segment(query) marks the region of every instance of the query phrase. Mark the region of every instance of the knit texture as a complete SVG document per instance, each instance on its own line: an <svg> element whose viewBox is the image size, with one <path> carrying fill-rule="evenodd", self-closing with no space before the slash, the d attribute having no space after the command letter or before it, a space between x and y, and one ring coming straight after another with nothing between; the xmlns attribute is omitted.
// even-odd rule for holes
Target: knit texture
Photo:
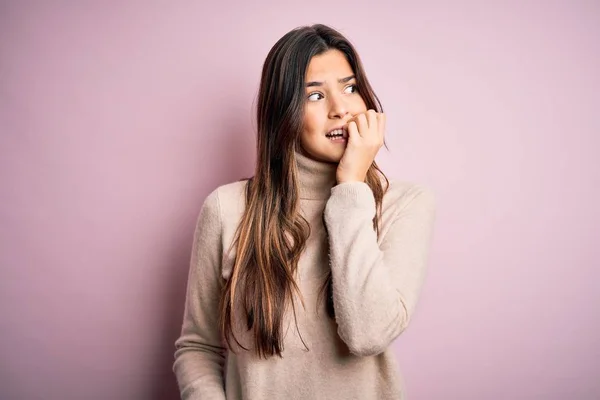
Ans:
<svg viewBox="0 0 600 400"><path fill-rule="evenodd" d="M253 343L250 333L243 329L243 316L234 327L238 341L251 351L246 351L238 347L227 349L218 329L219 298L225 281L230 277L235 257L235 248L228 252L245 206L245 180L220 186L207 197L200 210L194 235L181 336L176 341L174 370L183 400L238 399L261 400L269 399L380 400L405 398L405 388L390 344L406 329L412 316L423 284L435 217L435 203L432 191L425 185L392 180L384 197L381 231L378 238L371 221L376 211L373 193L365 182L348 182L336 185L335 172L338 165L316 161L296 152L300 195L300 210L311 226L311 234L299 262L297 281L304 300L304 308L297 300L295 320L292 311L284 320L284 349L282 358L259 359L252 351ZM323 296L319 296L321 287L330 269L332 274L335 320L328 317Z"/></svg>

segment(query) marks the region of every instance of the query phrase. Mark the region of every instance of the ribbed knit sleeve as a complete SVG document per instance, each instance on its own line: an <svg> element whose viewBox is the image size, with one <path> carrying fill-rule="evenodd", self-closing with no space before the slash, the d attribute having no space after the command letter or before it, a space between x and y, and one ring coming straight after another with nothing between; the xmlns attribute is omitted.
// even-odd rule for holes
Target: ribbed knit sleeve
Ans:
<svg viewBox="0 0 600 400"><path fill-rule="evenodd" d="M339 336L348 346L352 353L365 356L378 354L384 351L407 326L414 310L426 273L426 267L435 216L435 203L432 191L425 186L414 185L404 193L394 206L393 221L379 245L372 221L376 211L374 196L369 186L362 182L346 182L333 187L324 212L324 218L329 237L334 306Z"/></svg>
<svg viewBox="0 0 600 400"><path fill-rule="evenodd" d="M216 189L206 199L198 215L194 236L187 286L184 314L181 334L174 344L176 348L173 369L177 379L182 400L225 399L223 372L225 360L225 350L218 328L219 299L221 287L220 275L222 256L222 232L218 193Z"/></svg>

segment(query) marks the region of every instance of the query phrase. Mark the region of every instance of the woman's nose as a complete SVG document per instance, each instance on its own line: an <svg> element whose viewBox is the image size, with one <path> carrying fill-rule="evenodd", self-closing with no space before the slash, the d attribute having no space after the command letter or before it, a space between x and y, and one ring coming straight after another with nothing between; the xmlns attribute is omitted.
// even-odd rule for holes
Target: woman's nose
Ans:
<svg viewBox="0 0 600 400"><path fill-rule="evenodd" d="M329 96L330 104L329 118L343 118L347 115L348 111L348 107L342 97L338 95L338 96Z"/></svg>

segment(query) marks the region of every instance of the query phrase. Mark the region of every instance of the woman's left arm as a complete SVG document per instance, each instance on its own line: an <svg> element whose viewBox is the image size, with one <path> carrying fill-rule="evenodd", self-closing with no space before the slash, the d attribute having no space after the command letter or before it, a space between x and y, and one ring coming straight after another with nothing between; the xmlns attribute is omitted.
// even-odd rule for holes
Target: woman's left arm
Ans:
<svg viewBox="0 0 600 400"><path fill-rule="evenodd" d="M340 337L346 343L353 354L365 356L378 354L384 351L407 326L415 307L426 273L426 267L435 217L435 200L432 191L424 185L413 185L401 196L391 225L379 245L372 221L376 211L374 196L369 186L363 182L345 182L333 187L324 212L324 218L329 236L334 308Z"/></svg>

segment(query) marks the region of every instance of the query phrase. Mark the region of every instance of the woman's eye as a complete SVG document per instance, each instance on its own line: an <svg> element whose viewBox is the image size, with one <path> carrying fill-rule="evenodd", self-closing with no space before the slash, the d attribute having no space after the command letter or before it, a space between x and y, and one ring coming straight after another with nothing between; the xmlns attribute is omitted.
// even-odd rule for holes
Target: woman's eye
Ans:
<svg viewBox="0 0 600 400"><path fill-rule="evenodd" d="M321 93L315 92L316 93L312 93L308 96L308 100L310 101L314 101L320 99L315 96L318 96L323 97Z"/></svg>
<svg viewBox="0 0 600 400"><path fill-rule="evenodd" d="M345 88L346 92L348 89L352 89L353 90L349 93L355 93L357 90L357 85L353 84L354 85L350 85Z"/></svg>

